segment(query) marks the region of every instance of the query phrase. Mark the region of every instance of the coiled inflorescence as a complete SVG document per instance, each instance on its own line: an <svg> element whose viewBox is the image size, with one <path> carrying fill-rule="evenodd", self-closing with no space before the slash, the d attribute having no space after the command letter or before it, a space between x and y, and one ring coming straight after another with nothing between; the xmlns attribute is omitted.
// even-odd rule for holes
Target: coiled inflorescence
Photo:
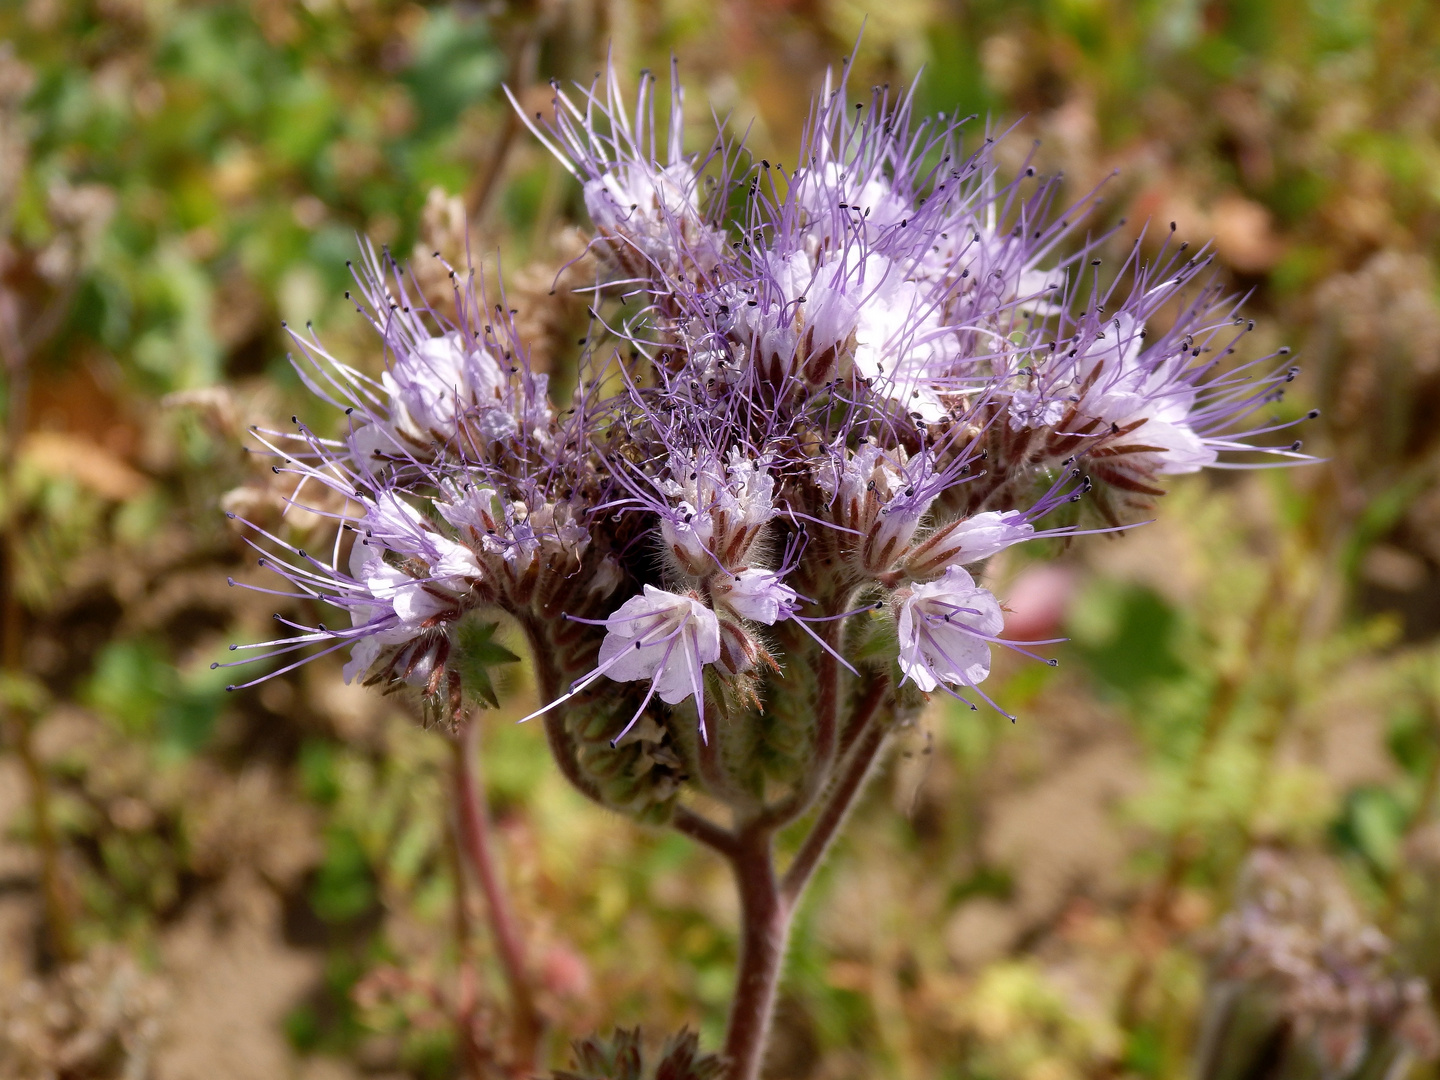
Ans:
<svg viewBox="0 0 1440 1080"><path fill-rule="evenodd" d="M347 416L336 439L301 430L266 435L300 501L318 486L343 508L328 560L295 551L262 560L302 594L342 610L350 626L301 626L260 653L350 647L346 676L384 685L415 684L444 707L459 707L455 628L473 610L507 612L531 641L552 744L571 779L611 805L661 812L687 777L730 799L763 796L767 782L796 783L817 743L812 714L887 680L896 707L937 689L973 703L1004 625L1000 604L975 578L974 566L1013 544L1076 530L1075 515L1041 520L1083 497L1107 528L1127 523L1172 475L1204 468L1278 426L1247 420L1276 399L1294 371L1227 360L1247 326L1215 286L1198 281L1209 263L1168 240L1148 264L1136 244L1111 287L1099 287L1098 242L1076 234L1091 200L1054 214L1061 181L1030 169L1002 184L990 139L966 153L956 121L912 117L912 97L877 89L867 105L849 105L843 82L816 101L795 167L751 159L721 135L703 156L684 153L680 85L672 88L665 155L657 155L652 78L643 78L633 115L623 109L614 75L574 98L556 89L553 119L531 128L582 184L597 267L572 404L557 412L503 302L491 304L473 273L455 279L455 316L439 316L390 256L368 251L356 274L359 301L385 346L388 366L378 381L334 360L313 335L294 335L308 385ZM1298 458L1291 443L1267 452Z"/></svg>

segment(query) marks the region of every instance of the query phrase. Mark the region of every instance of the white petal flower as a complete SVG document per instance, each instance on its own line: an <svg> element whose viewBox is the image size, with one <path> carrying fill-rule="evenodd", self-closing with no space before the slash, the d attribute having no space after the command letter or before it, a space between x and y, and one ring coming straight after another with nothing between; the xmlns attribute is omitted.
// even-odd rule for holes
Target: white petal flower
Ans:
<svg viewBox="0 0 1440 1080"><path fill-rule="evenodd" d="M827 381L835 372L858 319L860 296L854 281L861 263L854 249L826 257L807 251L767 252L763 260L763 281L747 287L729 286L724 295L731 335L747 348L771 378L800 374L813 383Z"/></svg>
<svg viewBox="0 0 1440 1080"><path fill-rule="evenodd" d="M606 622L607 634L600 648L598 669L615 681L653 680L655 691L664 702L673 705L696 693L702 684L702 667L720 658L719 623L713 611L697 599L657 589L647 584L642 595L627 600Z"/></svg>
<svg viewBox="0 0 1440 1080"><path fill-rule="evenodd" d="M392 367L382 375L382 382L391 397L394 422L405 435L422 444L436 438L443 440L454 438L465 415L476 411L482 416L503 410L507 380L499 361L487 350L466 341L462 334L455 332L422 341L412 350L400 350Z"/></svg>
<svg viewBox="0 0 1440 1080"><path fill-rule="evenodd" d="M350 659L342 666L342 679L347 684L365 675L378 659L382 648L382 643L375 635L361 638L352 646Z"/></svg>
<svg viewBox="0 0 1440 1080"><path fill-rule="evenodd" d="M385 646L406 644L456 615L474 581L483 575L475 554L469 547L436 533L413 507L386 491L368 509L350 552L349 568L355 587L348 609L353 626L375 626L375 632L356 642L344 671L347 681L365 673L379 657ZM406 558L410 571L391 565L384 557L389 551ZM417 666L409 672L410 681L423 681L430 669ZM415 576L427 567L429 576Z"/></svg>
<svg viewBox="0 0 1440 1080"><path fill-rule="evenodd" d="M797 606L798 596L792 588L783 584L775 571L756 568L748 568L732 576L726 575L713 587L717 599L741 617L768 625L789 617Z"/></svg>
<svg viewBox="0 0 1440 1080"><path fill-rule="evenodd" d="M862 166L852 165L848 171L835 161L828 161L814 167L798 170L794 179L796 204L806 212L808 230L819 240L833 240L837 223L846 223L846 231L859 228L871 241L884 230L896 225L912 212L908 201L895 193L887 179L877 172L856 176L852 172L863 172Z"/></svg>
<svg viewBox="0 0 1440 1080"><path fill-rule="evenodd" d="M973 686L986 679L990 669L990 640L1003 629L1003 618L998 601L989 591L977 585L962 567L951 566L940 580L914 587L900 604L897 619L900 669L921 691L930 692L942 684Z"/></svg>
<svg viewBox="0 0 1440 1080"><path fill-rule="evenodd" d="M949 414L938 393L936 385L948 375L958 352L958 340L942 323L942 308L934 301L933 288L900 278L899 271L880 256L872 255L867 258L864 279L864 301L860 306L856 330L855 371L871 382L872 389L895 402L907 413L929 424L944 420Z"/></svg>
<svg viewBox="0 0 1440 1080"><path fill-rule="evenodd" d="M387 646L404 644L423 633L425 621L445 608L435 596L424 589L422 583L386 563L378 550L357 542L351 551L351 574L371 601L352 604L349 609L353 626L376 626L381 628L357 640L341 673L347 683L365 674Z"/></svg>
<svg viewBox="0 0 1440 1080"><path fill-rule="evenodd" d="M869 441L851 453L838 446L815 470L816 483L835 503L839 523L864 537L855 552L865 571L881 574L903 555L935 497L930 458L925 453L906 458L903 449L886 450Z"/></svg>
<svg viewBox="0 0 1440 1080"><path fill-rule="evenodd" d="M764 464L747 459L736 449L732 449L725 467L713 452L676 452L670 456L670 478L662 488L675 502L671 511L660 516L660 533L665 546L676 556L685 572L705 576L721 565L734 565L743 561L761 528L776 514L773 502L774 481Z"/></svg>
<svg viewBox="0 0 1440 1080"><path fill-rule="evenodd" d="M1063 270L1041 270L1029 248L980 221L967 209L954 213L942 227L927 233L932 245L921 253L915 271L917 277L930 282L947 282L965 292L984 291L987 304L1008 312L1011 302L1020 312L1031 312L1042 317L1056 314L1061 309L1055 301L1061 296L1066 279Z"/></svg>

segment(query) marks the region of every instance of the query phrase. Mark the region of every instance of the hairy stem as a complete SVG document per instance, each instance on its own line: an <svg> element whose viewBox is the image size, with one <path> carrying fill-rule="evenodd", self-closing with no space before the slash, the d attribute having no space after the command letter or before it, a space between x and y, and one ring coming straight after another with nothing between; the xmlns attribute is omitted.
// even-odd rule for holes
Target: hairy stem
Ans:
<svg viewBox="0 0 1440 1080"><path fill-rule="evenodd" d="M888 726L873 719L860 734L839 778L826 799L818 816L782 880L782 892L790 903L797 902L845 820L863 788L888 733Z"/></svg>
<svg viewBox="0 0 1440 1080"><path fill-rule="evenodd" d="M740 835L731 862L740 899L741 915L741 939L735 996L731 1008L724 1049L729 1066L729 1080L756 1080L760 1076L780 975L793 907L782 893L775 873L771 830L756 827Z"/></svg>
<svg viewBox="0 0 1440 1080"><path fill-rule="evenodd" d="M736 850L737 839L734 833L686 806L680 805L675 808L671 823L676 830L729 858L733 857Z"/></svg>
<svg viewBox="0 0 1440 1080"><path fill-rule="evenodd" d="M889 689L890 681L888 674L867 672L865 678L864 689L841 733L838 753L842 760L847 759L854 747L858 738L867 730L884 700Z"/></svg>
<svg viewBox="0 0 1440 1080"><path fill-rule="evenodd" d="M491 824L481 796L474 760L478 750L478 724L472 719L465 723L462 734L452 742L455 754L455 780L461 847L475 874L485 899L488 919L512 1002L512 1040L513 1070L517 1076L527 1076L536 1068L545 1024L534 1000L521 932L501 876L493 846Z"/></svg>
<svg viewBox="0 0 1440 1080"><path fill-rule="evenodd" d="M805 889L864 786L888 732L888 726L877 717L888 680L882 677L864 695L846 726L860 733L799 852L782 879L776 873L773 851L774 826L767 820L755 821L735 835L729 859L739 893L741 912L741 943L735 998L732 1004L724 1050L730 1069L728 1080L756 1080L760 1076L791 920Z"/></svg>

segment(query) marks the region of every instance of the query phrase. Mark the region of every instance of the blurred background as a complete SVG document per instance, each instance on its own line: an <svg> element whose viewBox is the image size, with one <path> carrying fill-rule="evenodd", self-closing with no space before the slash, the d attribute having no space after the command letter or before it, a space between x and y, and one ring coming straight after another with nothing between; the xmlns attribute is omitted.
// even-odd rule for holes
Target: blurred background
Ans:
<svg viewBox="0 0 1440 1080"><path fill-rule="evenodd" d="M1117 170L1096 223L1120 254L1145 228L1214 246L1223 275L1249 300L1259 350L1292 345L1303 369L1286 412L1324 411L1303 433L1319 465L1180 478L1152 526L989 567L1018 636L1068 635L1058 669L1002 656L993 689L1021 721L934 705L879 776L799 918L769 1070L782 1078L1435 1077L1436 1030L1422 991L1440 985L1440 10L1429 0L551 0L423 5L374 0L15 0L0 5L0 355L3 359L3 666L0 683L0 1077L256 1080L457 1076L457 964L472 956L483 976L473 1038L483 1044L507 1008L491 944L456 891L444 737L419 725L415 703L344 685L333 657L228 696L225 645L269 636L275 599L227 587L226 575L261 580L222 507L305 537L319 519L279 521L281 491L245 446L245 428L299 415L322 431L335 424L289 369L281 321L313 322L337 355L375 372L382 359L343 291L360 234L413 258L420 278L437 283L431 252L502 259L509 297L540 362L563 378L580 309L550 285L583 245L578 187L515 122L500 84L543 109L550 77L589 80L608 52L625 80L679 57L697 148L721 115L772 159L792 156L811 93L863 32L852 85L917 83L920 107L1012 126L1001 159L1064 170L1075 198ZM512 724L535 700L523 665L505 668L500 709L483 715L482 762L497 834L562 1066L568 1039L620 1023L663 1033L689 1023L714 1048L731 989L736 906L723 867L681 838L595 811L563 785L535 728Z"/></svg>

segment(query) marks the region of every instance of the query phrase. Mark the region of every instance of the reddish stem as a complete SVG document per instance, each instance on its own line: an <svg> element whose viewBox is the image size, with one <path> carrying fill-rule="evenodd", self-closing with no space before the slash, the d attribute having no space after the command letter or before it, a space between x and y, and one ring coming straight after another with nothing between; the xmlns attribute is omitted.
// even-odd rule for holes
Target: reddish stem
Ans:
<svg viewBox="0 0 1440 1080"><path fill-rule="evenodd" d="M774 828L767 819L758 820L735 835L728 857L737 885L741 910L741 937L736 990L728 1025L724 1051L730 1067L729 1080L759 1080L791 921L805 889L864 786L889 729L878 717L888 680L881 677L860 700L847 728L857 732L854 745L805 840L782 880L775 872L772 843Z"/></svg>
<svg viewBox="0 0 1440 1080"><path fill-rule="evenodd" d="M512 1001L512 1038L513 1072L518 1076L528 1076L536 1067L544 1025L531 988L522 934L501 875L493 845L492 826L480 792L474 761L478 751L478 724L472 719L466 722L459 737L451 741L454 749L456 799L461 850L475 874L486 902L488 921Z"/></svg>
<svg viewBox="0 0 1440 1080"><path fill-rule="evenodd" d="M675 808L671 823L678 831L731 859L736 851L737 838L731 831L685 806L680 805Z"/></svg>
<svg viewBox="0 0 1440 1080"><path fill-rule="evenodd" d="M728 1024L724 1052L730 1068L729 1080L757 1080L760 1074L777 992L793 906L782 896L774 869L770 830L758 829L740 835L731 859L740 899L742 932L736 989Z"/></svg>
<svg viewBox="0 0 1440 1080"><path fill-rule="evenodd" d="M449 834L448 855L455 878L454 924L457 952L457 980L454 1012L462 1074L468 1080L482 1080L484 1056L475 1036L479 998L472 944L472 933L469 915L463 846L457 817Z"/></svg>
<svg viewBox="0 0 1440 1080"><path fill-rule="evenodd" d="M842 774L826 800L819 815L783 878L781 891L791 904L797 902L863 788L888 732L887 726L872 720L859 736Z"/></svg>

